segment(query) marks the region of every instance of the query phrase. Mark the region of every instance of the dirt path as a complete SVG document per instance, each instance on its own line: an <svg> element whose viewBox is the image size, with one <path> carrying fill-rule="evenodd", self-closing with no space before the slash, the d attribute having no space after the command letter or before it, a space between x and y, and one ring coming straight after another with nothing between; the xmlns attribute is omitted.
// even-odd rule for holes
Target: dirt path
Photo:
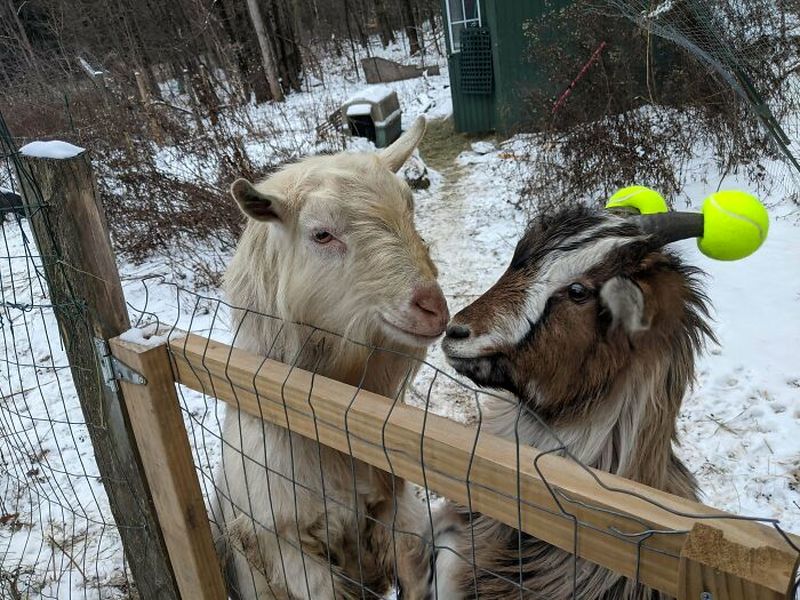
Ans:
<svg viewBox="0 0 800 600"><path fill-rule="evenodd" d="M496 282L510 258L525 219L523 214L505 200L516 196L509 190L520 183L504 175L496 150L483 154L474 153L471 145L474 138L455 133L449 121L432 121L420 150L420 156L428 167L431 184L429 189L415 193L417 225L421 233L431 246L432 256L440 271L439 279L453 315ZM429 401L431 410L458 420L473 420L478 415L475 394L429 369L423 369L415 381L409 402L423 406ZM447 365L437 343L429 352L429 362L449 374L455 374Z"/></svg>

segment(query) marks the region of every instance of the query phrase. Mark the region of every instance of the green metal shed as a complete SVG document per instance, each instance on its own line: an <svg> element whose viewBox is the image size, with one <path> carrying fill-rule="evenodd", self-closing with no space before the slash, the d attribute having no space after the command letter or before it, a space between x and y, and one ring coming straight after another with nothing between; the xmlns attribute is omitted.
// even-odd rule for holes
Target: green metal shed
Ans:
<svg viewBox="0 0 800 600"><path fill-rule="evenodd" d="M528 40L525 34L526 24L545 18L549 12L571 5L575 0L443 0L443 13L446 26L446 42L456 130L463 132L481 132L493 130L509 134L524 117L526 91L535 86L547 85L546 79L528 54Z"/></svg>

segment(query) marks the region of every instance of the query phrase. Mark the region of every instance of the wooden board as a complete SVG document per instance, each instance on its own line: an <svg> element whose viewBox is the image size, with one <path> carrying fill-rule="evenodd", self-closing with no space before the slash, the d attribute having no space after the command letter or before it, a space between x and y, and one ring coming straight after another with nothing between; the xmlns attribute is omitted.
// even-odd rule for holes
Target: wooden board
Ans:
<svg viewBox="0 0 800 600"><path fill-rule="evenodd" d="M635 577L638 550L636 539L614 535L614 531L633 533L646 530L685 532L671 535L654 535L641 544L639 575L641 582L676 597L680 592L679 575L682 547L697 520L669 512L623 491L633 492L680 513L718 517L726 513L605 473L587 470L572 461L552 455L540 456L536 448L520 447L518 464L516 446L509 441L481 432L475 445L476 430L406 405L394 406L390 399L300 370L193 334L169 344L177 381L314 440L319 429L319 442L343 452L351 451L356 458L421 485L426 481L429 489L466 505L469 485L473 508L568 551L627 576ZM756 585L784 594L797 566L797 556L774 529L749 521L715 520L705 522L727 542L758 559L759 569L747 571ZM574 548L574 520L560 510L550 489L558 490L559 501L579 520L578 543ZM517 485L524 501L517 506Z"/></svg>
<svg viewBox="0 0 800 600"><path fill-rule="evenodd" d="M678 600L713 600L717 599L734 600L777 600L791 598L791 581L787 582L789 586L784 589L774 589L778 586L766 586L759 575L764 568L769 568L771 550L767 548L753 549L730 543L718 529L697 522L689 534L682 550L679 574L680 586Z"/></svg>
<svg viewBox="0 0 800 600"><path fill-rule="evenodd" d="M193 462L188 438L181 414L166 345L150 347L116 338L109 341L113 355L144 377L147 385L121 382L124 399L162 530L181 596L184 600L223 600L227 597L199 484Z"/></svg>

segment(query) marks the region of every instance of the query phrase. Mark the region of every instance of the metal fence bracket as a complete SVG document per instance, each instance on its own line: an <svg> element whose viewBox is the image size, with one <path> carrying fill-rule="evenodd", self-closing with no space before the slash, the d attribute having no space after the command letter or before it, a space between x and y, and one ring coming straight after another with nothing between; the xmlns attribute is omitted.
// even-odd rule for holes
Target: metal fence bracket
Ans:
<svg viewBox="0 0 800 600"><path fill-rule="evenodd" d="M111 354L108 344L104 339L98 338L94 338L95 349L102 371L104 385L117 389L117 381L121 380L138 385L146 385L147 381L144 376Z"/></svg>

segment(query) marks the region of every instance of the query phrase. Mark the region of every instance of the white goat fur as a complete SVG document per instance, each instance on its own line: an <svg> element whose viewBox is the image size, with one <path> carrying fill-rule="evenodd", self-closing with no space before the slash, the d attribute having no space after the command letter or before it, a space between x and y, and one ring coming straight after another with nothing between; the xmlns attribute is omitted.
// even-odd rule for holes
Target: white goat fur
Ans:
<svg viewBox="0 0 800 600"><path fill-rule="evenodd" d="M435 281L437 272L413 223L413 202L407 185L394 175L418 143L426 127L422 119L394 145L378 154L341 154L308 158L287 167L255 186L257 192L279 200L280 224L250 219L224 280L229 302L254 312L233 311L234 345L302 368L392 397L402 393L402 382L419 363L389 352L374 352L347 339L400 351L420 359L425 356L425 347L402 344L384 334L380 324L380 311L391 311L408 298L414 284ZM222 544L226 547L228 576L239 598L305 598L318 599L362 596L358 586L388 587L396 564L398 577L413 598L412 581L425 570L415 570L415 542L391 543L393 500L397 501L396 529L412 531L418 503L399 480L312 441L228 407L224 418L222 460L215 482L220 493L212 510ZM347 241L348 252L339 257L322 256L307 239L307 231L317 225L331 227ZM387 528L369 524L366 514L388 524Z"/></svg>

